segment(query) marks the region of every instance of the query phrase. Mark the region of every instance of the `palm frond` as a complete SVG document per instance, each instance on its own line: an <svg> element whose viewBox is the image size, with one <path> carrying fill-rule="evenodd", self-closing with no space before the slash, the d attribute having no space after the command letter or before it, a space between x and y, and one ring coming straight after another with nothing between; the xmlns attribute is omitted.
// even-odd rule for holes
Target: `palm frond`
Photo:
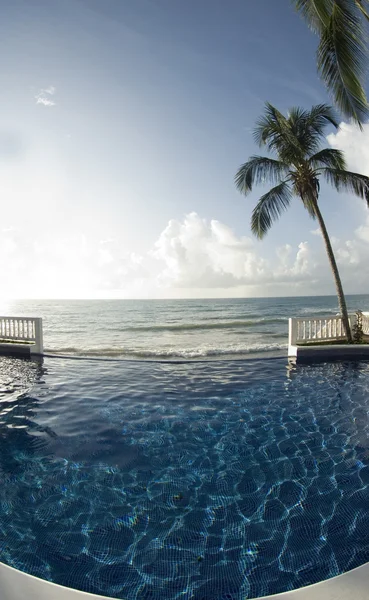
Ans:
<svg viewBox="0 0 369 600"><path fill-rule="evenodd" d="M344 170L341 170L327 167L322 170L324 176L328 183L332 184L338 192L344 191L355 194L357 196L365 200L369 207L369 177L359 174Z"/></svg>
<svg viewBox="0 0 369 600"><path fill-rule="evenodd" d="M288 126L286 117L281 112L268 102L266 102L265 107L264 114L256 123L253 134L254 140L260 147L266 146L270 149L275 150L274 146L271 147L270 144L278 143L279 138L285 133L287 133Z"/></svg>
<svg viewBox="0 0 369 600"><path fill-rule="evenodd" d="M286 180L270 190L260 198L252 213L251 222L251 228L254 235L260 239L262 239L271 227L274 222L278 219L282 212L288 208L292 197L292 192Z"/></svg>
<svg viewBox="0 0 369 600"><path fill-rule="evenodd" d="M321 136L324 134L324 130L327 125L331 124L337 129L339 126L339 122L338 117L335 110L330 105L324 104L319 104L312 107L307 116L307 126Z"/></svg>
<svg viewBox="0 0 369 600"><path fill-rule="evenodd" d="M310 28L315 32L319 32L326 26L333 7L333 0L292 0L293 4L295 4L297 11L299 11L307 22Z"/></svg>
<svg viewBox="0 0 369 600"><path fill-rule="evenodd" d="M249 160L240 167L235 176L235 183L238 190L246 196L252 189L254 184L262 184L268 181L272 183L278 183L283 177L287 175L289 169L287 165L280 161L266 157L258 156L251 156Z"/></svg>
<svg viewBox="0 0 369 600"><path fill-rule="evenodd" d="M363 5L363 0L355 0L355 2L358 8L366 19L369 21L369 15L367 11L365 9ZM368 3L368 0L365 1Z"/></svg>
<svg viewBox="0 0 369 600"><path fill-rule="evenodd" d="M304 156L298 140L295 136L292 130L287 118L271 104L267 102L265 106L265 112L262 118L257 121L254 131L254 141L261 147L266 146L270 152L276 152L282 162L291 163L293 158L303 160Z"/></svg>
<svg viewBox="0 0 369 600"><path fill-rule="evenodd" d="M334 0L332 12L328 23L321 32L321 37L317 53L318 70L327 86L332 93L336 103L341 110L347 117L351 117L359 126L369 115L368 104L363 86L365 78L367 57L368 53L365 41L365 34L361 17L356 8L356 4L351 0Z"/></svg>
<svg viewBox="0 0 369 600"><path fill-rule="evenodd" d="M324 167L328 167L333 169L337 169L343 171L346 169L346 165L343 152L339 150L331 148L324 148L309 158L309 162L310 166L314 169Z"/></svg>
<svg viewBox="0 0 369 600"><path fill-rule="evenodd" d="M363 122L368 118L369 114L368 104L365 92L366 66L369 53L366 32L363 21L365 19L369 21L369 14L365 6L369 6L368 0L292 0L293 4L312 30L320 36L320 41L317 53L317 63L318 71L327 88L332 94L338 107L346 117L352 119L361 127Z"/></svg>
<svg viewBox="0 0 369 600"><path fill-rule="evenodd" d="M320 104L312 107L310 111L304 110L298 107L292 108L289 112L288 123L295 138L297 139L303 153L307 156L317 151L320 146L321 140L324 136L324 129L329 123L338 129L338 121L333 108L324 104Z"/></svg>

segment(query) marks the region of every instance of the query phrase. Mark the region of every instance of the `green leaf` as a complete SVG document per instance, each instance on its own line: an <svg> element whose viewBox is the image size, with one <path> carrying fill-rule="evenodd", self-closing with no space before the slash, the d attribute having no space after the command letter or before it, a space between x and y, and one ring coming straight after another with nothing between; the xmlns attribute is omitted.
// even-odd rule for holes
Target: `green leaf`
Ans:
<svg viewBox="0 0 369 600"><path fill-rule="evenodd" d="M266 157L256 156L251 156L249 160L238 169L235 178L235 183L238 190L246 196L251 191L254 184L262 184L268 181L272 183L279 182L288 172L288 165L284 164L283 162Z"/></svg>
<svg viewBox="0 0 369 600"><path fill-rule="evenodd" d="M355 2L358 8L366 19L369 21L369 16L368 12L364 9L363 2L363 0L355 0ZM368 0L366 0L366 3L368 3Z"/></svg>
<svg viewBox="0 0 369 600"><path fill-rule="evenodd" d="M325 135L324 130L329 123L338 129L338 121L336 117L335 112L330 106L324 104L320 104L312 107L311 111L303 110L298 107L293 108L289 111L288 124L294 136L298 142L301 151L305 157L315 152L319 149L322 139Z"/></svg>
<svg viewBox="0 0 369 600"><path fill-rule="evenodd" d="M369 116L369 109L365 91L366 69L369 55L367 37L363 19L369 20L369 15L364 6L364 0L292 0L297 9L307 22L310 28L320 36L320 41L317 52L317 67L321 77L330 92L333 96L336 104L346 117L354 120L361 128L363 123ZM365 6L369 2L365 0Z"/></svg>
<svg viewBox="0 0 369 600"><path fill-rule="evenodd" d="M292 193L287 181L284 181L262 196L253 210L251 221L251 228L253 233L261 240L271 227L273 223L277 220L283 211L287 209L292 198Z"/></svg>
<svg viewBox="0 0 369 600"><path fill-rule="evenodd" d="M365 77L367 57L367 52L361 18L352 10L353 2L348 0L335 0L333 11L328 24L322 33L317 55L318 69L323 79L333 95L336 103L345 115L352 118L359 126L369 115L369 111L366 96L362 85Z"/></svg>
<svg viewBox="0 0 369 600"><path fill-rule="evenodd" d="M266 146L270 152L276 153L281 161L287 163L291 163L295 160L304 160L304 152L287 118L272 105L266 102L264 116L258 120L253 134L255 142L261 147Z"/></svg>
<svg viewBox="0 0 369 600"><path fill-rule="evenodd" d="M296 8L307 22L310 28L315 32L319 32L327 25L333 6L333 0L294 0L293 2L296 6Z"/></svg>
<svg viewBox="0 0 369 600"><path fill-rule="evenodd" d="M324 167L329 167L334 169L345 170L346 165L343 152L339 150L330 148L326 148L321 150L309 158L309 163L313 169Z"/></svg>
<svg viewBox="0 0 369 600"><path fill-rule="evenodd" d="M322 170L322 171L328 183L332 184L338 192L345 191L351 193L365 200L369 207L369 177L359 174L343 170L328 168L328 167Z"/></svg>

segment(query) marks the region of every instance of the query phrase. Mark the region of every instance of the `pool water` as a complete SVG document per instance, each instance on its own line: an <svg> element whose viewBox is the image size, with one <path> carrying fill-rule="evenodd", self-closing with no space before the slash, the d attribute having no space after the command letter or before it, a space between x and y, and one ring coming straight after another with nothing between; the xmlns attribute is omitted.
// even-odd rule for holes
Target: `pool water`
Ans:
<svg viewBox="0 0 369 600"><path fill-rule="evenodd" d="M1 358L0 363L0 560L27 573L76 589L128 600L154 599L237 600L286 591L332 577L369 561L369 365L364 363L337 363L289 367L283 359L208 362L191 364L49 359L41 365L26 360Z"/></svg>

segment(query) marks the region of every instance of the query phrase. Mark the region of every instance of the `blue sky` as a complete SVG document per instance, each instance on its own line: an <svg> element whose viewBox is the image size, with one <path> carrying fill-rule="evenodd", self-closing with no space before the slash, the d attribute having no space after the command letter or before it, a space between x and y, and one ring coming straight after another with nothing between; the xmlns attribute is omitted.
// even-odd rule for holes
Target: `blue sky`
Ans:
<svg viewBox="0 0 369 600"><path fill-rule="evenodd" d="M233 176L238 166L256 151L250 132L267 99L284 111L294 105L309 106L329 100L315 70L315 39L287 0L195 0L12 0L11 4L2 0L1 41L1 86L0 171L3 182L3 219L6 241L4 253L11 265L14 294L23 294L17 282L28 273L27 286L31 295L59 295L63 289L68 296L104 293L119 296L263 295L308 293L307 285L293 288L290 273L282 290L266 277L252 283L253 271L246 278L231 266L215 264L213 255L222 252L222 246L212 251L211 261L192 280L188 269L182 278L180 258L169 255L186 225L185 216L195 212L208 233L213 219L232 232L233 245L250 236L249 225L250 213L259 193L245 199L234 189ZM287 243L295 254L301 241L320 246L320 237L309 232L317 228L297 202L262 243L252 242L252 254L265 260L271 273L279 266L273 263L279 248ZM339 240L350 240L365 218L360 202L324 189L321 200L329 231ZM47 271L50 283L37 290L33 279ZM208 278L206 295L200 283L211 270L222 279ZM198 262L192 246L190 253L181 239L181 252L193 254L192 264ZM246 263L251 242L242 249ZM167 230L171 220L179 226ZM201 247L199 235L192 243Z"/></svg>

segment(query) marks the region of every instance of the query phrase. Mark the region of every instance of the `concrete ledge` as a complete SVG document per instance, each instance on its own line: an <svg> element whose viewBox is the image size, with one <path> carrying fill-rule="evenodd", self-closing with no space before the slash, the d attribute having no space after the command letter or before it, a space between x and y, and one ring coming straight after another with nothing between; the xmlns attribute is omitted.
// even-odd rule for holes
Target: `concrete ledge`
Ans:
<svg viewBox="0 0 369 600"><path fill-rule="evenodd" d="M35 577L17 570L0 562L0 596L1 600L105 600L109 597L87 593L61 586Z"/></svg>
<svg viewBox="0 0 369 600"><path fill-rule="evenodd" d="M31 356L31 350L34 344L28 344L24 343L20 344L8 342L0 342L0 354L2 355Z"/></svg>
<svg viewBox="0 0 369 600"><path fill-rule="evenodd" d="M0 600L105 600L109 597L86 593L57 585L32 576L0 563ZM257 599L259 600L368 600L369 594L369 563L368 563L334 578L299 589Z"/></svg>
<svg viewBox="0 0 369 600"><path fill-rule="evenodd" d="M296 346L290 345L288 351L288 357L295 360L298 362L313 362L337 360L361 360L359 359L369 360L369 344L334 344L330 345L312 345Z"/></svg>

